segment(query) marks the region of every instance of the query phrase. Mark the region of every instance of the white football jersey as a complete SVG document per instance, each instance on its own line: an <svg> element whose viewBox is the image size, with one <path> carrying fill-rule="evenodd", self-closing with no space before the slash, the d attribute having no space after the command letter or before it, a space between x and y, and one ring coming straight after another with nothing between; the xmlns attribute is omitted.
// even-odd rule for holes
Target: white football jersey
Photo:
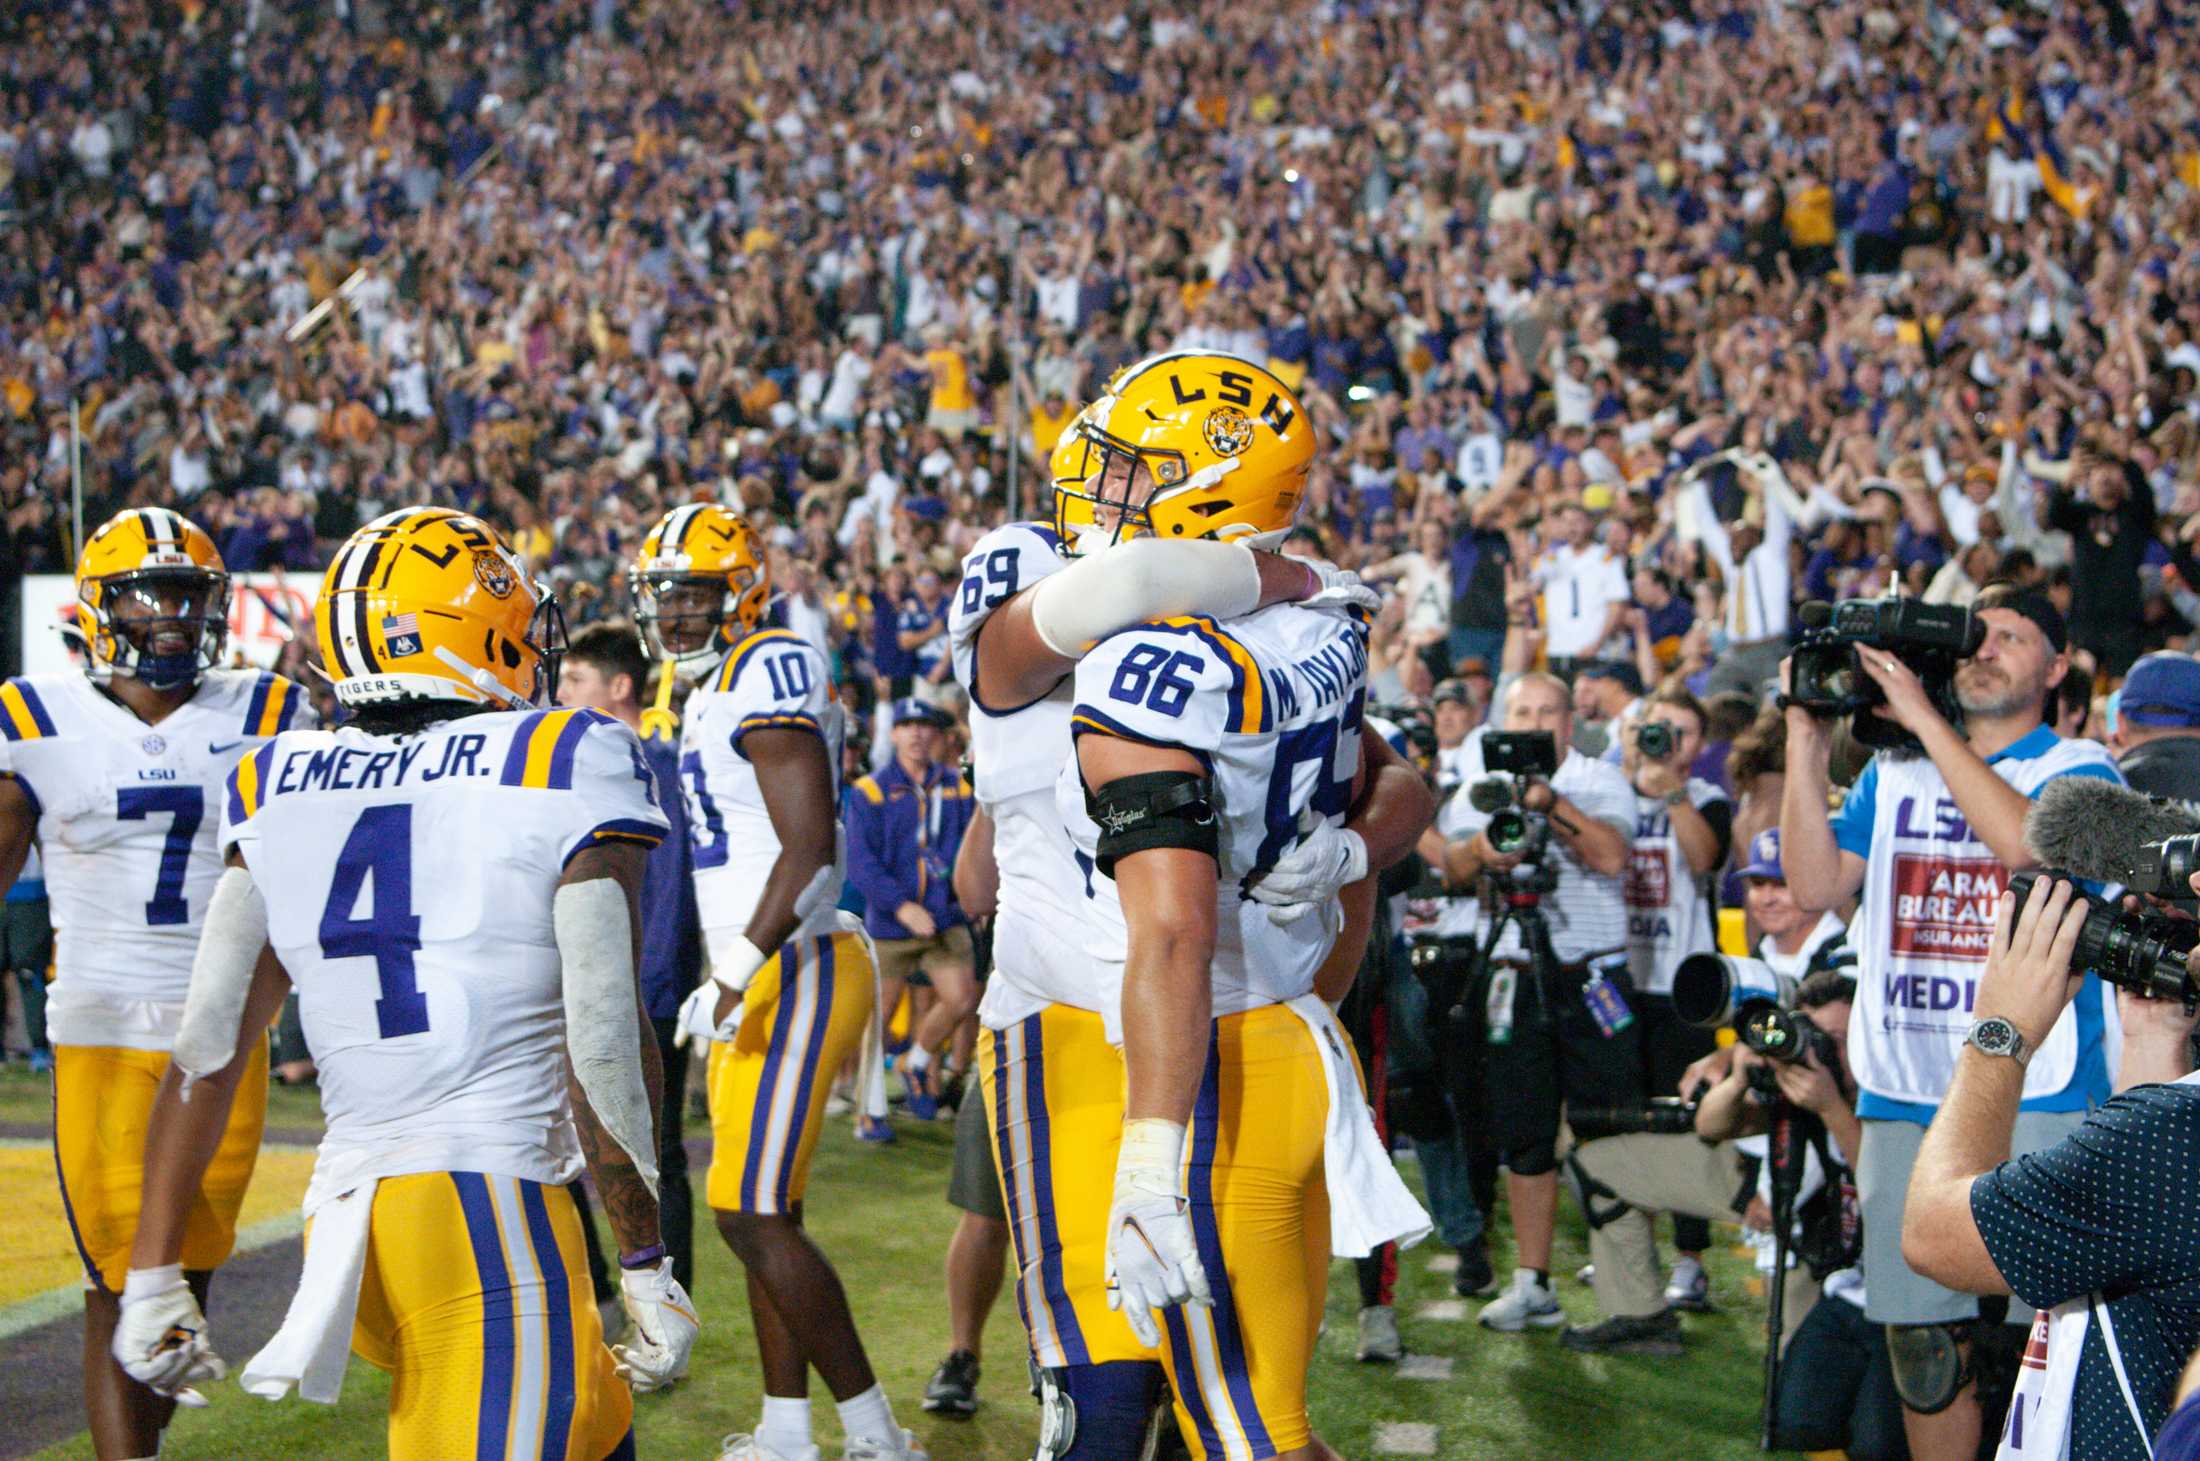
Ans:
<svg viewBox="0 0 2200 1461"><path fill-rule="evenodd" d="M56 976L46 1017L55 1043L165 1050L172 1044L206 907L222 867L216 840L221 795L230 771L246 753L280 731L314 723L304 689L268 671L218 670L206 673L191 701L150 725L78 674L50 674L11 680L0 691L0 770L17 781L33 803L56 939Z"/></svg>
<svg viewBox="0 0 2200 1461"><path fill-rule="evenodd" d="M994 853L999 875L993 966L979 1014L989 1028L1004 1029L1054 1002L1105 1010L1113 1036L1122 966L1094 958L1083 932L1089 915L1086 887L1092 868L1072 842L1057 805L1055 783L1071 754L1070 723L1073 677L1066 675L1050 694L1028 704L1003 706L985 692L977 671L978 634L996 607L1069 564L1052 529L1036 523L1016 523L993 530L964 558L962 583L948 611L954 674L970 696L974 791L994 826Z"/></svg>
<svg viewBox="0 0 2200 1461"><path fill-rule="evenodd" d="M551 920L555 888L573 856L608 839L655 845L668 831L638 737L616 720L590 709L556 709L468 714L410 736L375 736L357 728L285 734L250 755L232 775L222 811L221 846L238 848L269 908L269 939L296 988L305 1038L316 1062L327 1129L308 1205L363 1178L442 1170L484 1171L544 1182L571 1181L582 1165L567 1098L562 973Z"/></svg>
<svg viewBox="0 0 2200 1461"><path fill-rule="evenodd" d="M1367 658L1367 629L1356 618L1281 604L1223 624L1193 615L1147 624L1110 637L1078 663L1072 734L1107 734L1189 750L1210 767L1220 828L1217 937L1213 968L1214 1012L1219 1015L1286 1001L1308 992L1338 933L1329 916L1311 916L1279 927L1245 890L1317 822L1344 823L1359 769ZM1058 806L1083 857L1090 859L1098 841L1077 762L1072 757L1057 780ZM1095 872L1087 882L1105 957L1120 965L1128 937L1114 882Z"/></svg>
<svg viewBox="0 0 2200 1461"><path fill-rule="evenodd" d="M707 942L744 934L781 851L754 768L742 750L742 740L752 730L793 727L813 731L823 740L836 800L840 792L844 721L825 658L805 640L785 629L760 629L734 647L708 681L692 693L683 712L680 771L694 862L698 909ZM828 899L789 938L827 936L837 929L836 909ZM836 867L845 868L845 851L836 816Z"/></svg>

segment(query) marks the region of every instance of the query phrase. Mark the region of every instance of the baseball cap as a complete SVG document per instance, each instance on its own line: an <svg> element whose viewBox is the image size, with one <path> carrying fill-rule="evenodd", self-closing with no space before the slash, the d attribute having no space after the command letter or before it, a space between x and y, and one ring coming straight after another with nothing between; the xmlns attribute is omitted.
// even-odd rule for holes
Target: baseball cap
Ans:
<svg viewBox="0 0 2200 1461"><path fill-rule="evenodd" d="M1640 671L1634 666L1623 661L1611 660L1607 661L1593 661L1583 665L1576 671L1577 678L1600 678L1612 680L1628 693L1639 697L1645 692Z"/></svg>
<svg viewBox="0 0 2200 1461"><path fill-rule="evenodd" d="M946 729L949 720L938 707L915 697L906 697L893 703L892 724L897 727L906 723L919 722L930 725L937 729Z"/></svg>
<svg viewBox="0 0 2200 1461"><path fill-rule="evenodd" d="M1454 678L1444 680L1435 686L1431 698L1432 706L1447 703L1471 704L1471 697L1468 688L1462 680Z"/></svg>
<svg viewBox="0 0 2200 1461"><path fill-rule="evenodd" d="M1776 826L1759 832L1749 843L1749 861L1738 870L1740 876L1747 878L1762 878L1785 881L1780 859L1780 832Z"/></svg>
<svg viewBox="0 0 2200 1461"><path fill-rule="evenodd" d="M2118 703L2119 715L2140 726L2200 727L2200 661L2181 653L2157 652L2142 657L2128 673Z"/></svg>
<svg viewBox="0 0 2200 1461"><path fill-rule="evenodd" d="M1454 668L1454 675L1460 679L1475 678L1493 678L1487 659L1479 655L1468 655L1458 661Z"/></svg>

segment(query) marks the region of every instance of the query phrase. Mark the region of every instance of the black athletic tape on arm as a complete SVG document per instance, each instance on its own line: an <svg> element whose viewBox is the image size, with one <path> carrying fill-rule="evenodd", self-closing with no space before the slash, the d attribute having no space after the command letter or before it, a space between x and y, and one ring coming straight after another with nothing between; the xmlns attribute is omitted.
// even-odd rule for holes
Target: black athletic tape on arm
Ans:
<svg viewBox="0 0 2200 1461"><path fill-rule="evenodd" d="M1219 829L1210 799L1212 784L1209 778L1192 772L1173 770L1135 774L1115 779L1095 792L1087 789L1087 811L1100 830L1094 865L1110 879L1119 858L1149 849L1180 848L1218 856Z"/></svg>

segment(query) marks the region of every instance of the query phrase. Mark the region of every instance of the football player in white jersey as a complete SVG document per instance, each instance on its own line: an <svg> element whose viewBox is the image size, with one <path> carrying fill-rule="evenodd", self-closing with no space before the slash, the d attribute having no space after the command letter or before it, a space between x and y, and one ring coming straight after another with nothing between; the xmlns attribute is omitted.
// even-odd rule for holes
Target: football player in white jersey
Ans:
<svg viewBox="0 0 2200 1461"><path fill-rule="evenodd" d="M1058 781L1059 808L1091 865L1099 959L1120 963L1120 1017L1126 1098L1104 1249L1112 1303L1142 1338L1160 1341L1185 1444L1206 1458L1329 1457L1306 1414L1306 1378L1323 1303L1330 1250L1362 1255L1387 1239L1417 1240L1429 1227L1378 1140L1347 1037L1330 1012L1362 960L1374 905L1370 871L1406 854L1428 821L1429 801L1381 838L1344 829L1363 786L1366 615L1284 604L1226 623L1190 615L1149 623L1110 637L1078 663L1071 723L1078 754ZM1057 483L1058 516L1090 535L1216 535L1269 547L1290 530L1312 456L1312 436L1287 388L1263 371L1227 356L1159 356L1121 377L1080 426L1096 469ZM1303 910L1272 908L1250 894L1302 840L1349 864L1349 896Z"/></svg>
<svg viewBox="0 0 2200 1461"><path fill-rule="evenodd" d="M758 1430L726 1438L723 1461L813 1461L807 1372L814 1365L836 1400L852 1458L921 1458L913 1436L898 1425L868 1360L837 1273L803 1227L803 1197L832 1081L875 1017L876 971L869 943L835 911L843 873L838 807L844 719L822 654L788 630L760 627L771 589L756 537L744 518L712 503L672 509L648 533L630 577L646 646L696 685L682 713L680 764L710 976L683 1014L691 1028L711 1039L708 1080L714 1148L706 1192L721 1234L745 1267L766 1397Z"/></svg>
<svg viewBox="0 0 2200 1461"><path fill-rule="evenodd" d="M134 1383L107 1355L137 1212L148 1116L169 1058L201 925L221 865L215 839L222 785L236 761L279 730L312 723L303 690L275 674L218 668L227 633L228 576L211 538L173 510L154 508L120 512L90 535L78 565L76 641L86 672L11 679L0 695L0 886L15 879L34 837L42 854L58 945L47 1022L55 1052L55 1150L64 1203L86 1276L85 1401L95 1448L102 1458L151 1457L174 1403ZM254 1055L235 1117L211 1164L181 1254L188 1281L203 1297L210 1271L227 1258L265 1117L266 1052Z"/></svg>
<svg viewBox="0 0 2200 1461"><path fill-rule="evenodd" d="M993 969L981 1015L981 1073L1017 1258L1017 1297L1039 1373L1044 1410L1041 1455L1050 1459L1113 1456L1136 1444L1163 1389L1156 1349L1107 1313L1104 1264L1105 1183L1121 1127L1121 1057L1110 1041L1115 1019L1114 967L1091 959L1082 934L1088 876L1057 809L1054 784L1069 753L1070 677L1078 657L1097 640L1149 618L1197 612L1230 616L1270 603L1309 598L1374 607L1375 597L1352 574L1219 540L1138 539L1115 551L1076 556L1050 524L1017 522L992 531L968 553L949 617L955 674L970 695L975 788L992 828L999 881ZM1306 863L1314 882L1275 877L1262 893L1284 904L1314 902L1334 890L1317 858ZM1074 429L1055 454L1055 475L1072 474L1085 453Z"/></svg>
<svg viewBox="0 0 2200 1461"><path fill-rule="evenodd" d="M655 1187L657 1048L639 1004L634 903L647 851L667 831L634 733L598 711L549 708L561 635L555 603L486 524L444 508L396 511L361 528L337 553L315 605L316 630L338 699L356 712L340 731L290 731L255 749L231 772L220 813L225 868L211 899L167 1078L153 1112L142 1209L112 1349L131 1374L165 1393L225 1371L178 1269L194 1194L266 1024L294 985L328 1124L303 1207L311 1223L304 1272L282 1328L241 1375L253 1394L336 1400L349 1349L392 1372L388 1454L409 1461L457 1456L632 1457L632 1395L682 1376L698 1323L660 1242ZM622 1296L635 1333L618 1351L605 1349L570 1184L587 1165L621 1248Z"/></svg>

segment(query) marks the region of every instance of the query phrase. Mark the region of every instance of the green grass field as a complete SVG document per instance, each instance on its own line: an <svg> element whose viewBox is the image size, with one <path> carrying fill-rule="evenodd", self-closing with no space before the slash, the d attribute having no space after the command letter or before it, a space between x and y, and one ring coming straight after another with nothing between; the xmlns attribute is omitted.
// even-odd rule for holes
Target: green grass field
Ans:
<svg viewBox="0 0 2200 1461"><path fill-rule="evenodd" d="M1336 1265L1313 1380L1313 1415L1318 1429L1345 1457L1371 1457L1378 1423L1404 1421L1437 1425L1439 1455L1451 1458L1595 1458L1599 1461L1709 1461L1753 1456L1763 1332L1763 1305L1746 1295L1747 1268L1724 1234L1712 1256L1719 1315L1687 1319L1689 1353L1679 1360L1587 1358L1560 1350L1555 1331L1500 1336L1466 1322L1419 1318L1419 1305L1451 1297L1447 1278L1429 1271L1432 1244L1402 1256L1398 1304L1409 1353L1452 1357L1450 1380L1412 1380L1352 1359L1357 1294L1349 1264ZM810 1221L844 1279L876 1367L904 1423L914 1428L937 1460L1028 1457L1035 1427L1025 1386L1022 1337L1011 1297L1005 1294L987 1333L983 1405L972 1422L943 1421L918 1409L922 1386L943 1352L946 1326L939 1265L955 1216L943 1201L952 1127L900 1122L900 1143L884 1149L861 1146L838 1119L827 1127L810 1188ZM759 1395L739 1276L722 1244L701 1242L696 1297L706 1322L690 1381L667 1395L638 1400L638 1448L644 1457L710 1458L722 1434L754 1427ZM215 1387L211 1408L179 1417L163 1453L171 1461L230 1456L345 1458L381 1457L387 1380L356 1360L337 1407L253 1401L230 1383ZM1595 1318L1589 1293L1569 1277L1587 1259L1583 1229L1569 1205L1555 1263L1566 1308L1577 1322ZM47 1116L43 1082L0 1080L0 1120L41 1121ZM275 1091L269 1125L301 1128L317 1121L310 1092ZM834 1412L820 1388L816 1404L819 1442L833 1456L839 1437ZM87 1459L91 1447L81 1436L39 1455ZM1509 1272L1510 1252L1499 1238L1500 1272Z"/></svg>

